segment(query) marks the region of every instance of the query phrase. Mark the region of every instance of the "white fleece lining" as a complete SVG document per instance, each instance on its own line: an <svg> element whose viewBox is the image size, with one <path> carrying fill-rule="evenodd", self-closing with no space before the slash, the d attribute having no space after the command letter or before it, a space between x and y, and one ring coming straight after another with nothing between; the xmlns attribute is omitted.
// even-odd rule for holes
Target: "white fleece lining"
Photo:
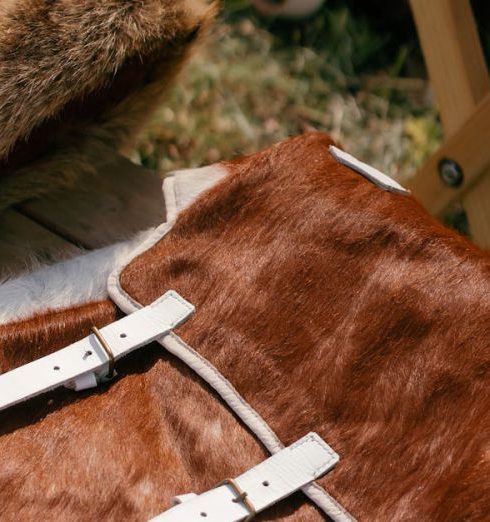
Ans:
<svg viewBox="0 0 490 522"><path fill-rule="evenodd" d="M139 233L130 240L118 243L59 262L46 266L34 271L0 283L0 325L27 319L37 314L64 309L108 298L107 289L107 278L116 265L121 264L141 242L144 237L148 237L153 230Z"/></svg>
<svg viewBox="0 0 490 522"><path fill-rule="evenodd" d="M169 173L164 179L163 188L164 197L167 211L167 222L172 223L176 220L178 213L183 209L191 205L200 194L213 187L218 182L228 174L227 170L219 164L212 165L193 169L185 169Z"/></svg>
<svg viewBox="0 0 490 522"><path fill-rule="evenodd" d="M78 306L99 300L107 299L107 278L115 266L119 266L143 240L151 234L152 230L138 233L132 239L105 247L52 264L0 283L0 325L27 319L37 314ZM164 180L163 187L168 223L174 222L180 210L190 205L202 192L216 184L219 180L227 175L226 169L219 165L212 165L198 169L188 169L172 172Z"/></svg>
<svg viewBox="0 0 490 522"><path fill-rule="evenodd" d="M164 178L163 184L163 191L165 204L166 214L166 223L174 223L178 215L178 211L175 190L175 175L169 175Z"/></svg>
<svg viewBox="0 0 490 522"><path fill-rule="evenodd" d="M231 409L249 428L263 444L270 453L274 454L285 447L277 436L266 422L244 399L227 379L208 361L172 332L158 340L163 347L183 362L194 371L216 391ZM153 234L144 241L123 264L115 269L108 278L108 292L113 301L126 313L131 313L143 307L123 289L120 283L120 276L122 272L131 261L158 243L172 228L176 215L171 214L172 222L163 224L156 229ZM343 507L320 486L314 482L302 488L306 496L335 522L351 522L355 520ZM164 183L164 196L167 205L167 196L173 204L172 209L177 208L175 192L169 195L173 188L173 183Z"/></svg>

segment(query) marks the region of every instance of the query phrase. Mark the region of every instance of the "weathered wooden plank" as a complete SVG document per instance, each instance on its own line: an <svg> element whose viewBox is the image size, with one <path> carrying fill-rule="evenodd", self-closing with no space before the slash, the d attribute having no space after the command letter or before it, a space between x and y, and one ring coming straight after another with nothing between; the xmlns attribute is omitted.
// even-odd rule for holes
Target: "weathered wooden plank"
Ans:
<svg viewBox="0 0 490 522"><path fill-rule="evenodd" d="M31 267L33 262L49 262L73 256L81 252L78 248L24 216L14 210L8 210L0 214L0 279L18 275Z"/></svg>
<svg viewBox="0 0 490 522"><path fill-rule="evenodd" d="M137 232L162 223L165 218L165 210L162 192L162 181L158 175L132 163L123 157L117 156L100 166L96 175L83 177L75 190L61 193L22 205L22 212L52 231L74 243L89 249L98 248L130 237Z"/></svg>
<svg viewBox="0 0 490 522"><path fill-rule="evenodd" d="M465 196L463 200L463 205L466 212L473 240L484 249L490 250L490 170L486 169L475 185Z"/></svg>

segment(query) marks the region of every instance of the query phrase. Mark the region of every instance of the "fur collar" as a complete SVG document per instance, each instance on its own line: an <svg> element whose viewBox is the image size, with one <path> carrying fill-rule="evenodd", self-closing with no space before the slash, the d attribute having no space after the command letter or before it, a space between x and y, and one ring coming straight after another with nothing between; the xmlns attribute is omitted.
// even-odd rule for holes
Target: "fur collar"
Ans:
<svg viewBox="0 0 490 522"><path fill-rule="evenodd" d="M83 129L95 124L98 134L105 143L120 147L128 144L160 100L162 91L179 70L197 36L213 17L214 8L207 6L205 0L103 0L56 0L48 2L41 0L11 0L0 5L0 124L2 131L0 142L0 170L17 168L33 161L54 143L76 143L82 139ZM154 86L149 98L148 88Z"/></svg>

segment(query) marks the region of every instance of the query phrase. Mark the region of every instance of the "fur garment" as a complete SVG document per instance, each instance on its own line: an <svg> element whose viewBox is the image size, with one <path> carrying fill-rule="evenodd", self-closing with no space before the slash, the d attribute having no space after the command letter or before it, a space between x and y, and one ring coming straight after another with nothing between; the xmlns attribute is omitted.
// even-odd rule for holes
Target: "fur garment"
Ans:
<svg viewBox="0 0 490 522"><path fill-rule="evenodd" d="M0 178L15 172L15 180L3 180L0 193L0 209L16 201L24 191L32 196L41 195L53 185L73 186L78 176L95 172L107 146L124 151L132 146L148 119L161 102L166 88L175 77L212 20L217 9L204 0L14 0L0 4L0 125L2 129L0 140Z"/></svg>
<svg viewBox="0 0 490 522"><path fill-rule="evenodd" d="M435 220L412 197L386 192L331 157L328 137L315 133L298 137L251 156L220 164L229 174L179 215L172 230L123 269L118 282L135 301L146 304L173 288L196 306L196 314L175 332L217 367L287 445L314 429L342 456L339 465L319 482L359 520L400 521L487 521L490 510L490 399L488 393L490 382L490 256ZM4 520L36 520L41 517L66 520L144 520L168 507L174 494L205 491L228 476L236 476L265 457L263 447L205 383L161 346L151 345L118 362L118 379L100 389L79 394L61 389L0 413L0 503ZM0 327L0 368L8 370L87 335L91 325L104 325L118 315L113 302L103 301L45 314ZM309 522L323 518L299 493L260 516L258 520Z"/></svg>

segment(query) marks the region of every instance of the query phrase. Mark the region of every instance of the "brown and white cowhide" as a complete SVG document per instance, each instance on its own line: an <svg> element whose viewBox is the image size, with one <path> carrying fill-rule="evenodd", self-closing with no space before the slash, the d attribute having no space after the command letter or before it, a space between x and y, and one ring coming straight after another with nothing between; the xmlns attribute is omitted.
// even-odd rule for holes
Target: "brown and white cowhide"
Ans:
<svg viewBox="0 0 490 522"><path fill-rule="evenodd" d="M318 482L360 520L399 521L488 520L490 509L490 256L431 218L411 196L386 192L332 157L327 136L313 132L284 142L262 152L203 170L201 189L218 182L182 211L179 176L167 183L167 194L173 189L175 224L165 236L154 232L145 241L148 249L129 261L113 261L124 264L110 294L123 308L126 299L146 305L171 288L197 306L196 314L175 333L217 367L287 445L314 429L342 456L338 467ZM98 389L77 394L64 388L0 413L0 501L2 520L144 520L168 508L174 494L205 491L226 477L235 476L262 460L266 454L262 446L201 379L157 344L139 350L118 363L118 379ZM85 299L52 301L54 310L15 320L15 314L5 315L0 331L0 364L3 372L88 335L91 325L104 325L121 315L114 302L95 292L96 303L87 292ZM300 493L259 516L259 520L321 521L323 515ZM92 275L81 270L80 291ZM10 307L0 286L1 307ZM43 302L41 290L32 299ZM64 280L71 285L68 268Z"/></svg>

